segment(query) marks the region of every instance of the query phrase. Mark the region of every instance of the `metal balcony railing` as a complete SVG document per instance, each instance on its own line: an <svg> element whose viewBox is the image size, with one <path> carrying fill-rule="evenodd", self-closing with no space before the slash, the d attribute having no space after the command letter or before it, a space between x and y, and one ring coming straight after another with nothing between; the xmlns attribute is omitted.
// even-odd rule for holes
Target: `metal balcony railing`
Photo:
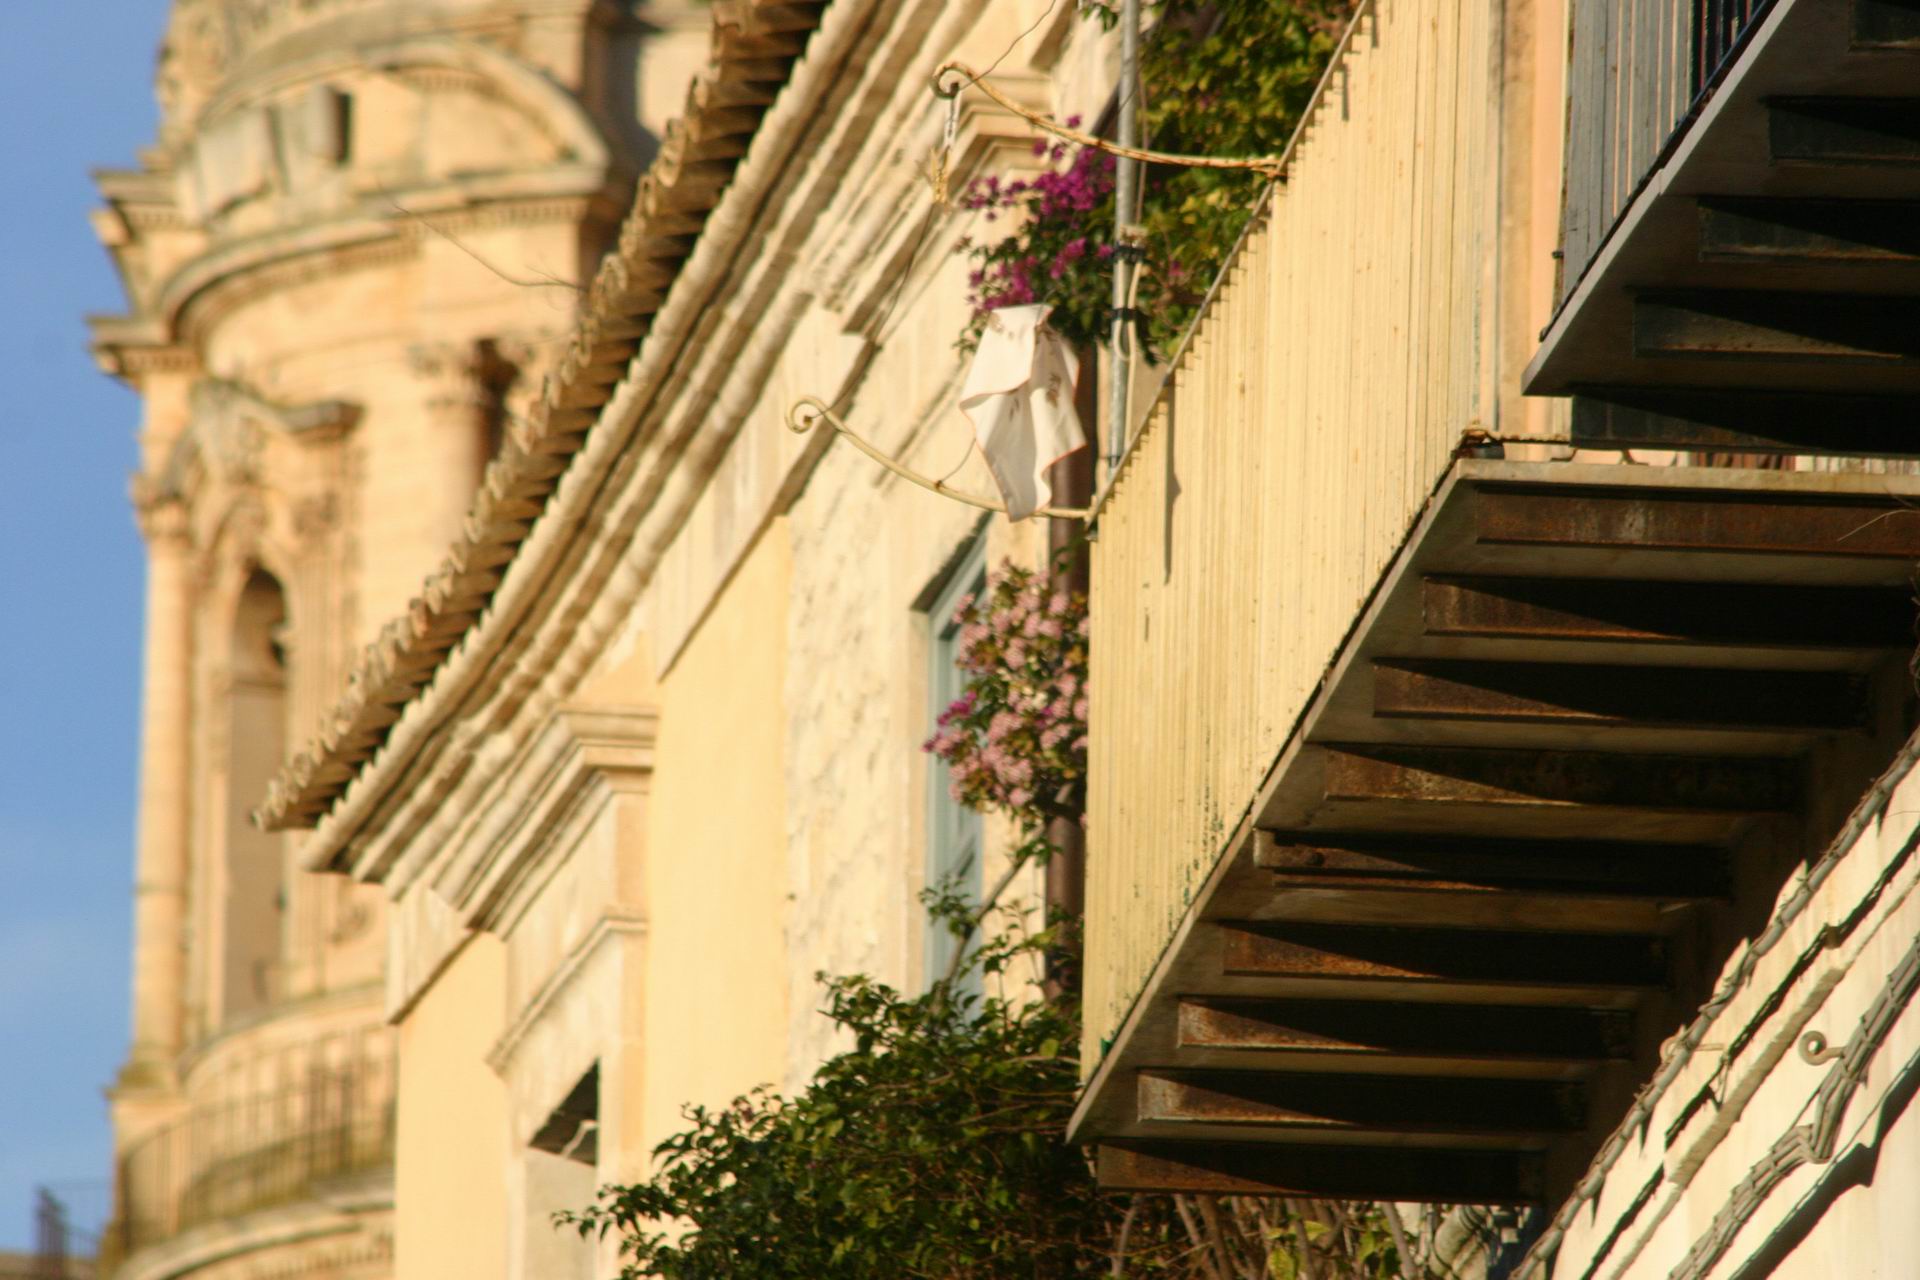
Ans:
<svg viewBox="0 0 1920 1280"><path fill-rule="evenodd" d="M1562 298L1576 287L1616 223L1668 147L1772 5L1772 0L1572 0L1565 194L1562 233Z"/></svg>
<svg viewBox="0 0 1920 1280"><path fill-rule="evenodd" d="M1463 429L1482 417L1490 309L1482 301L1494 232L1494 123L1486 87L1497 42L1494 8L1484 0L1375 0L1327 83L1336 87L1310 117L1286 175L1229 263L1100 511L1092 567L1093 646L1084 1064L1093 1069L1168 946L1361 607L1449 462Z"/></svg>
<svg viewBox="0 0 1920 1280"><path fill-rule="evenodd" d="M133 1253L176 1237L203 1225L316 1197L337 1181L391 1166L394 1147L394 1075L390 1059L317 1070L303 1086L202 1108L132 1144L121 1156L116 1172L116 1212L101 1241L101 1274L106 1275Z"/></svg>
<svg viewBox="0 0 1920 1280"><path fill-rule="evenodd" d="M1694 73L1693 88L1696 95L1711 85L1719 72L1739 49L1745 36L1772 6L1772 0L1694 0Z"/></svg>

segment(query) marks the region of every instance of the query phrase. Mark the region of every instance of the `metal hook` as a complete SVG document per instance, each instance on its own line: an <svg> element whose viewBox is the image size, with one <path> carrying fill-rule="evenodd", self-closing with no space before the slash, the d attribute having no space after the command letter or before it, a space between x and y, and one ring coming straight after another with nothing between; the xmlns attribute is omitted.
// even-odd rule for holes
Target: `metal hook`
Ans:
<svg viewBox="0 0 1920 1280"><path fill-rule="evenodd" d="M941 99L954 99L967 86L978 80L962 63L950 61L937 68L930 77L933 91ZM946 78L952 75L951 82Z"/></svg>
<svg viewBox="0 0 1920 1280"><path fill-rule="evenodd" d="M1811 1031L1802 1037L1798 1045L1798 1050L1803 1060L1811 1065L1821 1065L1842 1057L1846 1051L1846 1045L1829 1048L1825 1037L1820 1031Z"/></svg>
<svg viewBox="0 0 1920 1280"><path fill-rule="evenodd" d="M799 434L806 434L823 421L863 453L890 472L922 488L968 505L985 510L1006 513L1006 506L990 497L969 492L920 474L884 453L854 432L822 401L812 396L804 396L790 406L786 419L787 428ZM1056 518L1087 520L1090 513L1086 508L1065 508L1048 506L1039 508L1032 514Z"/></svg>

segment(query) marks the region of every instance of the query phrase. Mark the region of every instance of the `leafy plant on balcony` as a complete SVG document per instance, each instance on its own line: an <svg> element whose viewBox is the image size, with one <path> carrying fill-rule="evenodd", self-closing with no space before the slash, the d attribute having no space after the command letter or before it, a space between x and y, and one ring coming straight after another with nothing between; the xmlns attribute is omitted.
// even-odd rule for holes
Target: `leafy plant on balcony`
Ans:
<svg viewBox="0 0 1920 1280"><path fill-rule="evenodd" d="M1166 0L1149 6L1158 18L1142 49L1140 120L1148 147L1171 154L1231 157L1272 156L1284 148L1311 97L1350 10L1349 0ZM974 316L962 346L976 343L988 310L1039 302L1054 306L1050 323L1069 340L1082 345L1108 340L1111 320L1111 261L1114 250L1114 161L1107 153L1042 140L1034 150L1050 167L1036 176L1008 181L992 175L970 185L961 202L989 223L1014 222L1017 228L1004 237L963 240L962 249L973 261L970 279ZM1176 346L1235 244L1265 182L1254 172L1153 165L1144 174L1141 209L1142 255L1136 302L1148 351L1164 356ZM1117 6L1110 0L1086 0L1084 11L1111 26Z"/></svg>

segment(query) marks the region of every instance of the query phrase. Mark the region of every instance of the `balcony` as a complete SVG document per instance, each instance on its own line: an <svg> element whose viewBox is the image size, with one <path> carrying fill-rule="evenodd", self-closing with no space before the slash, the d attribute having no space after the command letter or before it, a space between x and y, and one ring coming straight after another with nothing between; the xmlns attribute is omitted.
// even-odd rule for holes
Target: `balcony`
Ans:
<svg viewBox="0 0 1920 1280"><path fill-rule="evenodd" d="M1920 86L1920 9L1907 0L1575 0L1564 228L1565 296L1528 375L1531 393L1575 396L1574 439L1599 447L1648 446L1731 453L1920 454L1912 428L1920 398Z"/></svg>
<svg viewBox="0 0 1920 1280"><path fill-rule="evenodd" d="M1920 477L1724 466L1647 467L1506 459L1470 433L1489 414L1496 136L1486 84L1497 9L1442 0L1382 0L1367 16L1286 175L1230 265L1098 512L1092 570L1093 651L1083 1093L1071 1133L1097 1146L1100 1180L1112 1188L1501 1204L1561 1199L1657 1060L1659 1042L1706 998L1713 974L1809 850L1817 849L1911 724L1912 567L1920 557Z"/></svg>
<svg viewBox="0 0 1920 1280"><path fill-rule="evenodd" d="M117 1168L115 1217L101 1240L101 1274L108 1274L138 1251L179 1239L202 1227L321 1198L360 1179L390 1170L394 1153L394 1077L390 1058L319 1069L300 1087L204 1107L136 1141L120 1157Z"/></svg>

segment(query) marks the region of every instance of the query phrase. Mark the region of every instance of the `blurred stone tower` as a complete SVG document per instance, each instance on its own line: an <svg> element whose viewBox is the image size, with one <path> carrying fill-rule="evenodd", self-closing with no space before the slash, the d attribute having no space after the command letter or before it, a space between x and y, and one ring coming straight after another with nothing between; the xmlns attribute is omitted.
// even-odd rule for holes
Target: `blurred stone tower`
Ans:
<svg viewBox="0 0 1920 1280"><path fill-rule="evenodd" d="M298 871L290 838L258 831L247 818L290 745L309 737L372 628L401 610L453 540L503 424L535 389L664 124L705 51L708 12L693 0L177 0L159 65L160 137L134 170L102 172L97 227L125 282L127 314L93 320L98 358L144 400L133 500L149 552L131 1050L111 1093L116 1139L116 1216L104 1247L108 1271L128 1277L263 1275L375 1278L391 1272L393 1064L382 999L381 893Z"/></svg>

